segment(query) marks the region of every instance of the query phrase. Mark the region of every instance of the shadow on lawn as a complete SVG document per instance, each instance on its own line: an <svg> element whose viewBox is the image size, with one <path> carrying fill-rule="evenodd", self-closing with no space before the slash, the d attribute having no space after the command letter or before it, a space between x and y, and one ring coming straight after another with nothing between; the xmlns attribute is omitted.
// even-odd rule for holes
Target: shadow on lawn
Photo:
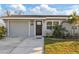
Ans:
<svg viewBox="0 0 79 59"><path fill-rule="evenodd" d="M44 40L44 44L52 44L60 42L68 42L72 41L76 42L79 41L79 39L68 39L56 38L45 38Z"/></svg>

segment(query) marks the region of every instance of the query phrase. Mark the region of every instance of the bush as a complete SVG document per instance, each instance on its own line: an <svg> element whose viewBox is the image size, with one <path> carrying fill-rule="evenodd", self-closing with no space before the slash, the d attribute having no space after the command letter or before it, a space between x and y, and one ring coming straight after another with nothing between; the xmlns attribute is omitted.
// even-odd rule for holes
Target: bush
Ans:
<svg viewBox="0 0 79 59"><path fill-rule="evenodd" d="M53 37L58 38L64 38L65 34L66 31L67 33L67 30L66 29L62 27L62 25L55 24L53 27L54 31L53 32Z"/></svg>
<svg viewBox="0 0 79 59"><path fill-rule="evenodd" d="M4 38L6 36L6 32L7 32L5 27L3 26L1 26L0 29L0 39Z"/></svg>

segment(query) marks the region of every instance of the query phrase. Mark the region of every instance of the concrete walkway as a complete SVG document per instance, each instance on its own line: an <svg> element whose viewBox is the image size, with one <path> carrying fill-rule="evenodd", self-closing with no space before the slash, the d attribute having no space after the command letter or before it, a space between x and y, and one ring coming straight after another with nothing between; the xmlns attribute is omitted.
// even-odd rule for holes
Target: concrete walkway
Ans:
<svg viewBox="0 0 79 59"><path fill-rule="evenodd" d="M9 38L5 40L0 40L0 54L42 54L43 52L44 39L43 38L41 39L37 39L31 38L27 39L19 38Z"/></svg>
<svg viewBox="0 0 79 59"><path fill-rule="evenodd" d="M12 53L17 54L35 54L35 53L39 54L43 53L43 41L44 43L43 39L34 39L30 38L32 39L26 39L16 48L10 53L14 54Z"/></svg>

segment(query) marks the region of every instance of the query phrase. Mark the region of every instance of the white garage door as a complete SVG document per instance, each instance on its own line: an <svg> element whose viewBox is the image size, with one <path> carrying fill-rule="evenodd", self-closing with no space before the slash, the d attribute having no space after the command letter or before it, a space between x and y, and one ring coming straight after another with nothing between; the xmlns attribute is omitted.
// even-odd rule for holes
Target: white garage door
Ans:
<svg viewBox="0 0 79 59"><path fill-rule="evenodd" d="M10 33L9 32L11 38L12 37L28 37L28 31L29 33L28 29L29 31L28 22L29 21L23 20L10 20L10 25L9 29Z"/></svg>

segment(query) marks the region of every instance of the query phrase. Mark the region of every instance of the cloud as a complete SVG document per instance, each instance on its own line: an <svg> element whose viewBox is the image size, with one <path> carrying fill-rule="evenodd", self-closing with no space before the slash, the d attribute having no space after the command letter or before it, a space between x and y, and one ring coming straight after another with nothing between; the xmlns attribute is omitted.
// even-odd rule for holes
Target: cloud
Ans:
<svg viewBox="0 0 79 59"><path fill-rule="evenodd" d="M22 4L12 4L10 5L9 6L9 10L11 15L15 15L16 13L16 15L21 12L21 14L25 14L26 12L26 7Z"/></svg>
<svg viewBox="0 0 79 59"><path fill-rule="evenodd" d="M2 11L2 8L0 4L0 17L2 15L1 12L2 13L1 9Z"/></svg>
<svg viewBox="0 0 79 59"><path fill-rule="evenodd" d="M28 14L33 15L70 15L74 10L77 11L78 16L79 14L79 5L70 5L65 7L65 6L60 9L61 8L55 7L51 7L47 4L36 5L36 6L32 8L28 8L26 6L28 5L18 4L12 4L7 6L11 7L9 8L8 8L11 13L11 14L15 14L15 12L13 11L18 10L22 10L24 14L26 14L30 15ZM3 8L1 7L0 7L1 10ZM30 5L29 7L31 7ZM59 7L61 7L60 5ZM55 5L54 4L54 6L55 6Z"/></svg>
<svg viewBox="0 0 79 59"><path fill-rule="evenodd" d="M4 10L0 4L0 16L3 16L4 14Z"/></svg>
<svg viewBox="0 0 79 59"><path fill-rule="evenodd" d="M15 4L11 5L11 8L18 10L26 11L26 9L24 5L20 4Z"/></svg>
<svg viewBox="0 0 79 59"><path fill-rule="evenodd" d="M70 15L73 11L77 11L78 16L79 14L79 5L74 5L66 7L68 9L62 9L64 8L60 9L51 7L50 6L45 4L46 5L42 4L44 5L40 5L35 7L31 9L30 8L30 13L32 14L36 14L40 15L38 14L45 15Z"/></svg>
<svg viewBox="0 0 79 59"><path fill-rule="evenodd" d="M48 5L39 5L41 6L37 6L31 9L30 8L30 13L33 14L42 14L40 15L44 14L42 15L51 14L57 14L57 12L58 12L56 8L49 7Z"/></svg>
<svg viewBox="0 0 79 59"><path fill-rule="evenodd" d="M64 10L65 14L69 15L70 14L74 11L76 11L79 16L79 5L73 5L69 7L68 10Z"/></svg>
<svg viewBox="0 0 79 59"><path fill-rule="evenodd" d="M20 12L18 10L22 11L22 13L23 15L26 11L26 9L24 5L20 4L9 4L11 5L6 5L3 9L1 6L3 5L0 5L0 16L6 15L5 12L6 14L6 10L8 10L12 16L13 15L18 14ZM7 9L5 9L6 6ZM3 11L3 12L2 13L2 11ZM16 13L16 11L17 11L17 12Z"/></svg>
<svg viewBox="0 0 79 59"><path fill-rule="evenodd" d="M79 5L73 5L69 8L76 10L74 9L79 9Z"/></svg>
<svg viewBox="0 0 79 59"><path fill-rule="evenodd" d="M0 6L0 11L2 8L0 4Z"/></svg>
<svg viewBox="0 0 79 59"><path fill-rule="evenodd" d="M70 7L72 8L71 9L77 12L78 16L79 14L79 5L74 5Z"/></svg>
<svg viewBox="0 0 79 59"><path fill-rule="evenodd" d="M62 10L57 8L49 7L51 6L44 4L46 5L42 4L44 5L40 5L35 7L31 9L30 8L30 12L31 14L35 14L48 15L69 15L74 11L76 11L79 16L79 5L72 5L65 8L67 9L63 9L62 7ZM61 7L61 6L60 5L60 7Z"/></svg>
<svg viewBox="0 0 79 59"><path fill-rule="evenodd" d="M33 14L41 14L43 12L39 9L41 8L37 6L35 8L31 9L30 8L30 13Z"/></svg>

